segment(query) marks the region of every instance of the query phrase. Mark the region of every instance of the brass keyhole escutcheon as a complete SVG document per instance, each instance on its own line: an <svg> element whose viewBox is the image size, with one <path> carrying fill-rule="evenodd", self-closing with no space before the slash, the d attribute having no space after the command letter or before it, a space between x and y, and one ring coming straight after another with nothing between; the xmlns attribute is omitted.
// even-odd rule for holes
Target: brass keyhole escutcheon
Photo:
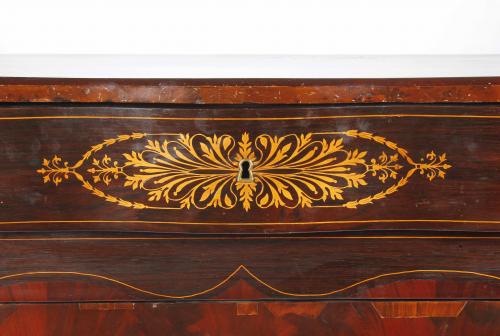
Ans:
<svg viewBox="0 0 500 336"><path fill-rule="evenodd" d="M253 182L254 180L252 170L253 164L251 160L246 159L239 161L239 171L237 179L238 182L242 182L246 183Z"/></svg>

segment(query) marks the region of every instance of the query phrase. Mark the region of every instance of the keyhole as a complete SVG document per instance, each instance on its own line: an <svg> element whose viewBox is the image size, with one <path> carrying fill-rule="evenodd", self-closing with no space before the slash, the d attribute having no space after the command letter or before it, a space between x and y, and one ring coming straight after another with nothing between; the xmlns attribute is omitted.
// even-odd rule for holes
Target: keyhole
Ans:
<svg viewBox="0 0 500 336"><path fill-rule="evenodd" d="M244 159L246 160L241 160L239 164L239 172L237 180L240 182L253 182L253 175L251 170L253 165L252 161L248 160Z"/></svg>

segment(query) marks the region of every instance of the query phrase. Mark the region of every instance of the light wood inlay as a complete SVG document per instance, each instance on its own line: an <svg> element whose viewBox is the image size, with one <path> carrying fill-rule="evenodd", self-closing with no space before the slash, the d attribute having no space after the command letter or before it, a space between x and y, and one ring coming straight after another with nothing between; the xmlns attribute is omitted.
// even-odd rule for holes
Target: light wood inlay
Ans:
<svg viewBox="0 0 500 336"><path fill-rule="evenodd" d="M440 301L412 301L408 302L372 302L372 305L375 309L381 318L414 318L437 317L457 317L464 308L467 302L465 301L448 301L444 302Z"/></svg>

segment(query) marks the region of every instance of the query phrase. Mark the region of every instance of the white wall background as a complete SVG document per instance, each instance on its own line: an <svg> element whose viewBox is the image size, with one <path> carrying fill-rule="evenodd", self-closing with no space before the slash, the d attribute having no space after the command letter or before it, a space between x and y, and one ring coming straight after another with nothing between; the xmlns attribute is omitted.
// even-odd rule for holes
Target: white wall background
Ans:
<svg viewBox="0 0 500 336"><path fill-rule="evenodd" d="M0 0L0 76L53 77L144 77L148 78L231 77L431 77L500 76L500 0Z"/></svg>
<svg viewBox="0 0 500 336"><path fill-rule="evenodd" d="M52 54L57 53L94 54L303 54L331 55L404 54L423 55L448 54L500 54L500 0L266 0L98 0L1 0L0 5L0 54Z"/></svg>

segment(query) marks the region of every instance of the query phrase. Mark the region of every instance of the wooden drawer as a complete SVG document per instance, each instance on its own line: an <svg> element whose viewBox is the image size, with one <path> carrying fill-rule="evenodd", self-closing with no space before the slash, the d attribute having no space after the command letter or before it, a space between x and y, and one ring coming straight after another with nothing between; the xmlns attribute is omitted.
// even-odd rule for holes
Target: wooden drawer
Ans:
<svg viewBox="0 0 500 336"><path fill-rule="evenodd" d="M113 237L109 235L89 236L73 233L73 237L49 237L27 238L25 234L17 238L11 236L0 241L2 252L0 302L58 302L113 301L272 300L372 299L500 299L500 283L498 257L499 237L470 235L465 237L408 235L402 236L386 236L332 235L305 237L301 236L219 236L157 237L143 233L139 236Z"/></svg>
<svg viewBox="0 0 500 336"><path fill-rule="evenodd" d="M498 230L500 202L494 195L499 189L500 108L496 106L418 106L283 107L190 109L186 108L65 107L5 107L0 110L2 170L5 182L0 186L1 207L0 218L3 229L51 229L144 230L186 232L252 232L289 231L300 232L356 229Z"/></svg>

